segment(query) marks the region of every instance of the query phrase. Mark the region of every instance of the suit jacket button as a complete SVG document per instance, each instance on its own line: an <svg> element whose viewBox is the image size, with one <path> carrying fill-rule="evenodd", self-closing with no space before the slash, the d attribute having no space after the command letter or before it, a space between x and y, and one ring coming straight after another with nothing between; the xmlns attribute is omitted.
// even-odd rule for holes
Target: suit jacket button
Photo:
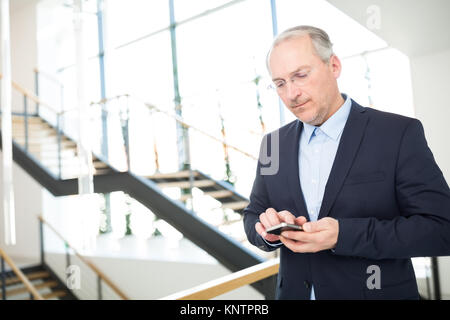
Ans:
<svg viewBox="0 0 450 320"><path fill-rule="evenodd" d="M307 289L310 289L311 285L308 281L307 282L305 279L304 284Z"/></svg>

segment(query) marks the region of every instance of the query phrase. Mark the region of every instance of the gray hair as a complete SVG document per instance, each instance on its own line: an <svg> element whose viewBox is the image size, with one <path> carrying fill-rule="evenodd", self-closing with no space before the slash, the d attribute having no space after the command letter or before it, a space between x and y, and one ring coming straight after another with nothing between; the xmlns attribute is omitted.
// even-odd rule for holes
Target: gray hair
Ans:
<svg viewBox="0 0 450 320"><path fill-rule="evenodd" d="M333 54L333 46L327 33L323 30L316 27L305 25L301 25L299 26L293 27L286 30L280 34L275 38L267 55L266 60L266 66L270 73L269 63L269 59L272 52L275 47L282 42L293 38L302 36L309 35L311 39L317 54L324 63L328 63Z"/></svg>

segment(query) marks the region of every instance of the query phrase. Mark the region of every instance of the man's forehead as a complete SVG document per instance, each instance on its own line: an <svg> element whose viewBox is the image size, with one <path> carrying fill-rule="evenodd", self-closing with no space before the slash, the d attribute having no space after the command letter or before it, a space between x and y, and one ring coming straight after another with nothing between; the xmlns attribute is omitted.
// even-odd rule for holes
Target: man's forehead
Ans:
<svg viewBox="0 0 450 320"><path fill-rule="evenodd" d="M301 65L291 71L288 71L288 76L292 76L294 74L299 72L304 71L311 69L311 66L309 65ZM272 74L273 79L271 80L274 81L279 80L283 80L280 74L280 76L279 76L275 74Z"/></svg>
<svg viewBox="0 0 450 320"><path fill-rule="evenodd" d="M306 66L310 64L312 59L316 56L314 48L311 41L308 36L303 36L301 37L291 38L284 41L276 45L272 50L270 54L268 62L270 69L272 69L272 73L274 67L281 67L285 66L286 71L293 71L297 68L302 65Z"/></svg>

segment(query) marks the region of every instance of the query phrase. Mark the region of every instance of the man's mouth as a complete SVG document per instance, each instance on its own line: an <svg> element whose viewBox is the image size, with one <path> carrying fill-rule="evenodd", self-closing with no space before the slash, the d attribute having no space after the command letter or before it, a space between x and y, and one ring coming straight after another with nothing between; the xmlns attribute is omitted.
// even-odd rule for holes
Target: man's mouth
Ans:
<svg viewBox="0 0 450 320"><path fill-rule="evenodd" d="M299 108L303 106L310 101L308 100L304 102L297 105L295 105L291 108L295 109Z"/></svg>

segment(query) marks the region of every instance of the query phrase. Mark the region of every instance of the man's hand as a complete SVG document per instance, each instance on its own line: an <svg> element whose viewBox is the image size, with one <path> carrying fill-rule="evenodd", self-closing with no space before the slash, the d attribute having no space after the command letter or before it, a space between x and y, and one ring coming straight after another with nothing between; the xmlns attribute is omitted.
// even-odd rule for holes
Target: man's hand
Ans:
<svg viewBox="0 0 450 320"><path fill-rule="evenodd" d="M288 211L284 210L279 212L272 208L268 208L265 212L261 213L259 217L260 222L255 223L255 228L259 235L260 235L266 240L270 242L276 242L280 240L280 238L278 235L268 234L265 230L273 226L283 222L300 225L301 227L307 221L305 217L300 217L296 218L293 214Z"/></svg>
<svg viewBox="0 0 450 320"><path fill-rule="evenodd" d="M279 238L282 243L288 248L294 252L304 253L309 252L313 252L311 253L334 248L337 242L339 230L339 224L337 220L330 217L326 217L314 222L303 223L303 227L304 231L286 231L282 232Z"/></svg>

